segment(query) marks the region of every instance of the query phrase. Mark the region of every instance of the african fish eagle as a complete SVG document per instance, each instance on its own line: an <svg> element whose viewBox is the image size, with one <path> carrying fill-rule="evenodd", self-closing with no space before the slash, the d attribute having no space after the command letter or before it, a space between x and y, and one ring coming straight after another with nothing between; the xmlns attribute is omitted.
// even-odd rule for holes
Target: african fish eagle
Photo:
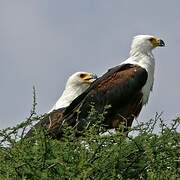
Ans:
<svg viewBox="0 0 180 180"><path fill-rule="evenodd" d="M59 118L62 114L67 106L69 106L72 101L81 94L90 86L93 81L97 79L97 75L93 73L89 72L77 72L73 74L72 74L68 79L64 90L61 96L53 107L44 118L37 123L32 129L30 129L26 135L26 137L31 136L31 135L35 128L42 126L49 128L49 130L51 129L51 125L56 124Z"/></svg>
<svg viewBox="0 0 180 180"><path fill-rule="evenodd" d="M97 79L97 75L93 73L87 72L76 72L68 78L65 88L61 96L53 107L49 112L53 112L51 111L55 110L69 106L72 101L86 90L95 79Z"/></svg>
<svg viewBox="0 0 180 180"><path fill-rule="evenodd" d="M105 115L104 120L102 123L107 129L118 128L121 123L125 124L129 128L132 124L134 118L137 118L142 108L148 101L150 93L152 90L154 80L154 76L155 60L152 52L153 48L165 46L164 41L157 37L149 35L139 35L134 37L131 47L129 58L123 62L119 65L110 69L103 75L99 78L83 93L78 97L68 106L63 114L63 122L67 122L74 126L80 131L86 129L91 123L91 118L89 118L89 113L93 104L96 111L102 113L106 105L110 105Z"/></svg>

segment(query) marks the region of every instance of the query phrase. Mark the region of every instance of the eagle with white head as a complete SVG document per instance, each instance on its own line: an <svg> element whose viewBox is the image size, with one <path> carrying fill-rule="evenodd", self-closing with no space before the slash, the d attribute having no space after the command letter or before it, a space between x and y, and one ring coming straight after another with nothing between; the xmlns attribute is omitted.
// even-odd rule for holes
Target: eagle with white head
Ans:
<svg viewBox="0 0 180 180"><path fill-rule="evenodd" d="M72 101L81 94L90 86L93 81L97 79L97 75L93 73L89 72L76 72L68 78L65 88L61 96L53 107L49 112L53 112L51 111L55 110L69 106Z"/></svg>
<svg viewBox="0 0 180 180"><path fill-rule="evenodd" d="M89 72L77 72L73 74L68 78L68 79L64 90L61 96L53 107L43 119L38 122L35 126L30 129L26 135L26 137L27 137L31 136L35 129L39 127L39 126L43 126L49 130L49 132L51 131L51 127L58 126L60 123L60 118L62 115L66 107L68 107L73 100L84 92L92 83L94 81L97 79L97 75L93 73Z"/></svg>
<svg viewBox="0 0 180 180"><path fill-rule="evenodd" d="M132 124L134 118L137 118L142 108L148 101L149 96L153 86L154 78L155 59L152 50L157 47L161 47L165 45L164 41L157 37L149 35L139 35L134 37L131 47L129 58L123 62L119 65L108 70L108 72L103 75L94 82L91 87L86 90L83 94L78 97L68 106L63 114L63 122L74 122L70 124L72 124L80 131L85 129L91 124L91 120L89 117L89 113L91 109L91 104L93 104L96 111L102 113L107 105L111 105L110 106L105 115L103 124L107 129L118 128L121 123L125 124L129 128Z"/></svg>

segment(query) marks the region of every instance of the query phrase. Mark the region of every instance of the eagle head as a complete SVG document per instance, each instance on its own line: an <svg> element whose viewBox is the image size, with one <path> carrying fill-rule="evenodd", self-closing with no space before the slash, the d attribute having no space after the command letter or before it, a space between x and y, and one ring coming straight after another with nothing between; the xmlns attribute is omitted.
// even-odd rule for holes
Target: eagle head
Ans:
<svg viewBox="0 0 180 180"><path fill-rule="evenodd" d="M157 47L161 47L165 46L165 44L163 40L157 37L150 35L138 35L136 36L135 36L132 42L131 49L131 55L132 53L132 52L136 52L147 53L153 49Z"/></svg>
<svg viewBox="0 0 180 180"><path fill-rule="evenodd" d="M77 72L75 73L69 77L69 78L67 82L67 86L80 87L81 85L82 89L84 87L88 88L86 87L89 87L92 82L97 79L97 75L93 73L89 72Z"/></svg>

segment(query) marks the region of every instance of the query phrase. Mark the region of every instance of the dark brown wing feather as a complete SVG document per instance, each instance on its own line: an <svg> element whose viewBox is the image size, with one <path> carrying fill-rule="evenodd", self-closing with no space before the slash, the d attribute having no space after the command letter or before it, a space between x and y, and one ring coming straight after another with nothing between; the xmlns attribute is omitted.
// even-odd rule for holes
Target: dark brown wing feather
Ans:
<svg viewBox="0 0 180 180"><path fill-rule="evenodd" d="M44 127L48 131L49 135L53 137L57 137L60 132L58 128L59 128L62 123L61 121L62 119L63 113L65 109L66 108L60 108L60 109L52 111L52 112L46 115L45 116L45 117L33 126L28 132L25 136L25 137L29 137L32 136L32 135L36 129L40 127Z"/></svg>
<svg viewBox="0 0 180 180"><path fill-rule="evenodd" d="M142 107L142 97L143 95L141 91L146 82L148 74L147 74L146 70L139 66L130 64L122 65L111 69L105 74L100 78L94 82L90 88L72 102L70 106L66 109L64 114L64 118L67 122L76 123L78 130L84 129L88 123L87 117L89 112L91 108L91 103L93 103L96 110L100 113L102 113L106 105L111 105L111 108L108 109L105 118L104 124L109 128L115 128L119 126L119 123L124 122L129 126L131 126L133 119L138 116ZM78 116L76 115L79 111Z"/></svg>

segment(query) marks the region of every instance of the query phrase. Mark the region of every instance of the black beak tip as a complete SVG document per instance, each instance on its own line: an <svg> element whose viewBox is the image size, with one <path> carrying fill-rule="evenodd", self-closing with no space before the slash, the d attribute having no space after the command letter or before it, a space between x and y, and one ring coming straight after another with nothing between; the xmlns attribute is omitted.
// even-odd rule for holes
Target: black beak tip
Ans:
<svg viewBox="0 0 180 180"><path fill-rule="evenodd" d="M165 47L165 44L163 40L160 40L160 42L159 46L163 47L164 45Z"/></svg>

